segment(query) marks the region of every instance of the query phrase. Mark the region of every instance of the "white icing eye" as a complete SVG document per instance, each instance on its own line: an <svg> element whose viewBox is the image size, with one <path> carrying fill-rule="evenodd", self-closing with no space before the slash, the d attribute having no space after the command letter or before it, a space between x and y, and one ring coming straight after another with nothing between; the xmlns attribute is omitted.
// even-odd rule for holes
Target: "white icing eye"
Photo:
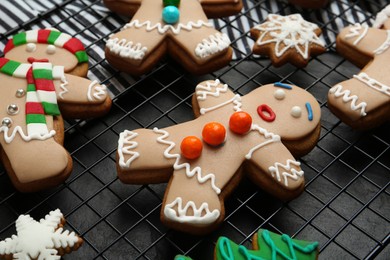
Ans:
<svg viewBox="0 0 390 260"><path fill-rule="evenodd" d="M49 54L54 54L56 51L56 46L52 45L48 45L46 49L46 53Z"/></svg>
<svg viewBox="0 0 390 260"><path fill-rule="evenodd" d="M281 89L277 89L274 93L274 95L275 99L279 100L283 100L284 99L286 95L285 91Z"/></svg>
<svg viewBox="0 0 390 260"><path fill-rule="evenodd" d="M298 118L301 117L302 113L302 109L298 106L294 106L294 108L293 106L291 110L291 114L294 118Z"/></svg>
<svg viewBox="0 0 390 260"><path fill-rule="evenodd" d="M28 43L26 46L26 51L29 52L34 52L36 49L36 44L32 43Z"/></svg>

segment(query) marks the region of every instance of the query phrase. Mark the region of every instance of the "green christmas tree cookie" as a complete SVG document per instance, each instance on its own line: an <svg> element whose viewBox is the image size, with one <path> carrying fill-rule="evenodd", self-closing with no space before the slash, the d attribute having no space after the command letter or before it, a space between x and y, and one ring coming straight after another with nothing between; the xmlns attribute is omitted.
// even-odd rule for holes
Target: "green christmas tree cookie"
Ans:
<svg viewBox="0 0 390 260"><path fill-rule="evenodd" d="M255 235L253 239L253 250L249 250L242 245L238 245L225 237L221 237L218 239L215 251L215 259L218 260L313 260L317 259L318 253L318 242L311 242L293 239L285 234L281 235L273 233L267 230L260 229Z"/></svg>

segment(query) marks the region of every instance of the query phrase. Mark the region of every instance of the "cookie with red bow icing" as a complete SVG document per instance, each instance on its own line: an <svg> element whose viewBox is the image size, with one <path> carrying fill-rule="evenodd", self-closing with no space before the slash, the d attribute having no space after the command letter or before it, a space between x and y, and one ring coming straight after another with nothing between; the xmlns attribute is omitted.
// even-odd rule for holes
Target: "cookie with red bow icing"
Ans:
<svg viewBox="0 0 390 260"><path fill-rule="evenodd" d="M390 19L384 19L381 15L382 19L377 20L376 28L363 24L356 24L343 29L337 37L336 46L337 51L348 60L363 69L357 75L353 75L351 79L338 83L329 90L328 97L328 106L333 113L345 123L354 128L363 130L376 127L390 120L390 77L388 71L388 64L390 64Z"/></svg>
<svg viewBox="0 0 390 260"><path fill-rule="evenodd" d="M20 33L14 36L6 45L4 51L5 57L0 58L0 103L2 107L0 111L0 140L1 160L13 183L18 190L25 192L35 191L54 186L64 181L70 173L72 168L72 162L68 153L62 146L64 135L62 116L73 118L84 118L100 116L108 113L112 101L108 95L106 87L77 75L85 75L84 69L88 67L88 57L81 42L67 34L52 29L50 30L33 30Z"/></svg>
<svg viewBox="0 0 390 260"><path fill-rule="evenodd" d="M232 50L228 36L216 30L208 20L207 15L220 17L237 13L242 9L242 0L187 0L183 1L175 0L131 0L121 1L105 0L104 3L111 9L120 13L126 12L127 15L134 15L131 21L123 27L121 31L110 36L107 42L105 51L106 57L110 64L122 71L135 75L141 75L151 70L164 55L168 54L190 72L194 74L205 74L216 70L227 65L232 57Z"/></svg>
<svg viewBox="0 0 390 260"><path fill-rule="evenodd" d="M197 86L193 99L193 109L198 118L192 121L162 129L154 128L153 130L143 129L122 132L119 137L117 166L119 179L128 184L143 184L169 181L162 206L161 215L162 222L175 229L197 234L209 233L224 220L224 200L238 184L245 173L255 184L280 199L289 200L299 195L304 187L304 174L294 156L301 156L307 153L315 146L320 130L320 107L314 97L304 90L295 86L279 83L263 86L242 97L231 92L227 85L216 80L202 82Z"/></svg>

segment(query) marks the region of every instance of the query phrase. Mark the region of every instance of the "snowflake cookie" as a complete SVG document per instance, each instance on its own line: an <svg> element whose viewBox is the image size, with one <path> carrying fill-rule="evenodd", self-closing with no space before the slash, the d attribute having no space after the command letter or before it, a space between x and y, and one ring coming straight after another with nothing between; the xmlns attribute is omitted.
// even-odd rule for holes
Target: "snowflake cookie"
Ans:
<svg viewBox="0 0 390 260"><path fill-rule="evenodd" d="M60 259L60 256L78 249L84 241L73 232L65 231L63 229L65 222L64 216L59 209L51 211L51 212L38 222L36 221L28 215L20 215L16 222L16 228L17 234L0 242L0 259L18 259L27 260L31 259L46 260L53 260Z"/></svg>
<svg viewBox="0 0 390 260"><path fill-rule="evenodd" d="M318 37L321 33L321 29L315 24L305 21L300 14L295 14L284 16L273 14L269 14L266 22L263 23L252 28L250 31L252 37L257 39L253 47L253 53L270 57L273 65L277 67L281 66L288 62L300 68L306 66L311 55L317 55L326 51L323 40Z"/></svg>

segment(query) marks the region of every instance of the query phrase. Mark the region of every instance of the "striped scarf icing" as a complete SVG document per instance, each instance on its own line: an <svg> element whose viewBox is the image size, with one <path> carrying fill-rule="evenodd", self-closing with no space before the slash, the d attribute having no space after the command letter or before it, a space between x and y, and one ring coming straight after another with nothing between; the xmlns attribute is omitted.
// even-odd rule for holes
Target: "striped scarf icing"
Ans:
<svg viewBox="0 0 390 260"><path fill-rule="evenodd" d="M75 55L79 63L88 62L88 56L83 45L80 40L74 38L68 34L60 32L56 30L42 29L37 30L31 30L14 35L12 39L8 41L4 49L4 54L5 54L15 47L21 45L29 43L39 43L52 44L59 47L63 48L67 50Z"/></svg>
<svg viewBox="0 0 390 260"><path fill-rule="evenodd" d="M62 75L61 68L57 66L53 68L52 64L47 62L34 62L31 64L27 64L21 63L4 58L0 58L0 72L12 76L20 78L26 78L27 82L26 101L26 117L27 131L29 135L33 134L44 135L48 135L48 128L47 128L45 115L60 115L60 111L57 102L57 98L53 81L53 79L61 78Z"/></svg>

